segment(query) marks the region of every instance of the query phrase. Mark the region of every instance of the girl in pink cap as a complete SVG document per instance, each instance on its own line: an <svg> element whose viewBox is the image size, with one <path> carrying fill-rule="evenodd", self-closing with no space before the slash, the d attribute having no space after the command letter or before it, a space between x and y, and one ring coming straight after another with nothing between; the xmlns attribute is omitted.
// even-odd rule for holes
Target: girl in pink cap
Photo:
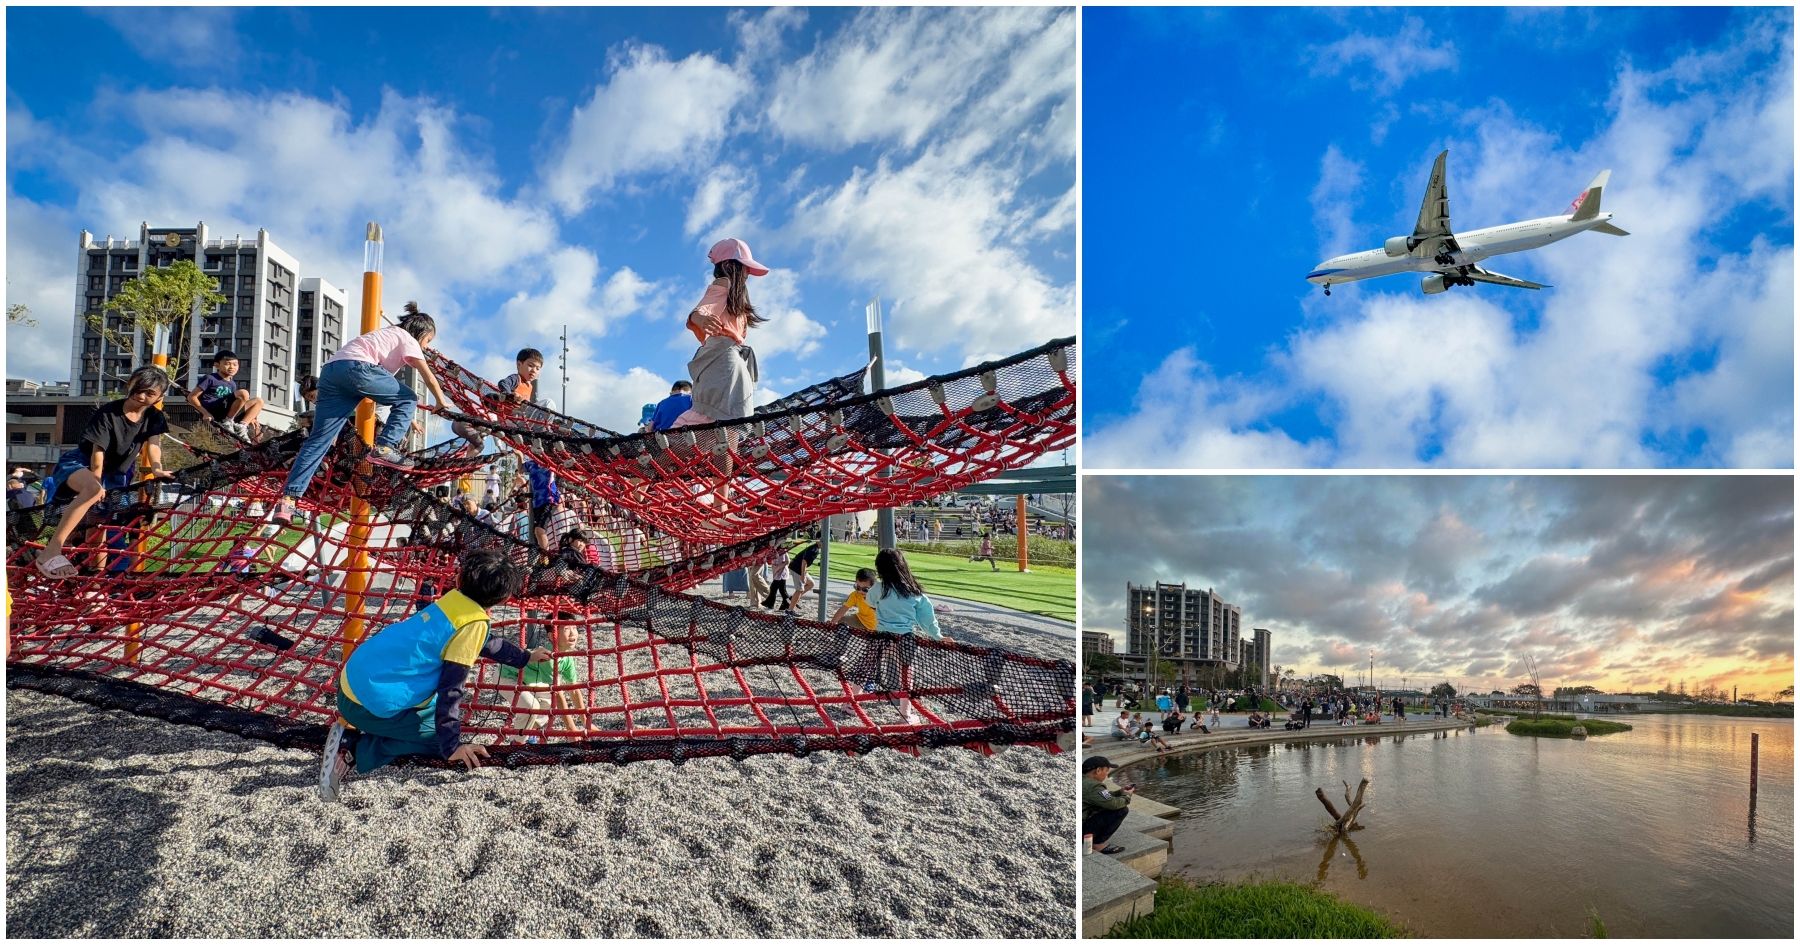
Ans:
<svg viewBox="0 0 1800 945"><path fill-rule="evenodd" d="M687 366L693 383L692 406L677 418L672 428L751 417L758 370L754 351L746 342L747 330L768 320L757 314L747 295L747 277L766 275L770 270L754 260L745 241L729 237L716 243L707 254L714 267L714 280L688 317L687 326L702 344Z"/></svg>

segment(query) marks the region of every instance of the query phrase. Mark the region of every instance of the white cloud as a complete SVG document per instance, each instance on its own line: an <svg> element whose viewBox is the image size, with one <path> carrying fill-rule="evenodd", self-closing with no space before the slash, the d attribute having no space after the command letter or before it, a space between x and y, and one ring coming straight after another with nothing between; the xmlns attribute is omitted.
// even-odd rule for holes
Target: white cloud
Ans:
<svg viewBox="0 0 1800 945"><path fill-rule="evenodd" d="M977 9L878 8L861 11L853 23L824 45L780 71L772 85L766 112L777 131L792 139L827 148L842 148L868 142L892 142L911 148L966 107L964 129L986 129L985 141L1031 118L1040 106L1072 96L1074 19L1072 11L1022 7Z"/></svg>
<svg viewBox="0 0 1800 945"><path fill-rule="evenodd" d="M799 204L792 229L814 241L818 266L828 266L846 283L868 285L888 300L887 326L898 346L928 352L959 344L966 352L1014 351L1076 332L1077 314L1073 284L1056 285L1019 250L1002 242L1017 179L992 166L960 167L932 151L908 166L896 168L884 161L872 171L857 170L839 189L811 194Z"/></svg>
<svg viewBox="0 0 1800 945"><path fill-rule="evenodd" d="M689 203L684 229L685 235L694 236L704 230L712 234L700 242L708 245L727 234L742 234L752 230L751 210L758 186L755 173L727 164L722 164L707 170Z"/></svg>
<svg viewBox="0 0 1800 945"><path fill-rule="evenodd" d="M1419 17L1407 17L1399 31L1391 36L1371 36L1357 31L1336 42L1309 50L1314 75L1336 76L1345 72L1353 72L1350 83L1353 88L1367 88L1372 85L1380 95L1396 91L1410 79L1430 72L1457 69L1458 57L1454 44L1449 41L1434 46L1430 32ZM1357 66L1365 61L1376 76L1372 81L1354 73Z"/></svg>
<svg viewBox="0 0 1800 945"><path fill-rule="evenodd" d="M1793 116L1791 39L1759 22L1720 50L1689 54L1658 74L1620 68L1607 126L1591 140L1574 147L1498 105L1463 115L1470 138L1450 141L1452 214L1464 229L1557 213L1603 167L1614 171L1603 204L1631 237L1585 234L1530 253L1493 260L1489 267L1550 284L1534 324L1516 324L1514 289L1480 287L1425 298L1412 277L1377 279L1303 302L1308 319L1268 361L1269 372L1254 383L1221 384L1206 369L1168 363L1144 383L1137 415L1093 432L1090 443L1109 466L1128 449L1155 446L1140 466L1182 465L1259 439L1267 418L1300 404L1315 404L1330 430L1326 440L1291 458L1344 467L1639 467L1673 463L1790 467L1793 463L1793 250L1763 243L1721 251L1720 216L1746 204L1792 209ZM1342 169L1328 152L1315 196L1322 238L1331 245L1354 226L1342 202ZM1774 52L1776 68L1746 75L1747 56ZM1246 465L1268 465L1269 454L1253 450ZM1411 205L1394 210L1410 224Z"/></svg>
<svg viewBox="0 0 1800 945"><path fill-rule="evenodd" d="M9 191L7 195L6 303L27 305L38 325L8 324L5 331L7 376L42 381L61 381L69 378L74 312L77 233L80 228L66 212L21 197Z"/></svg>
<svg viewBox="0 0 1800 945"><path fill-rule="evenodd" d="M792 269L771 269L768 275L752 279L749 284L752 302L761 316L770 319L755 329L748 339L761 358L789 352L802 359L816 352L827 333L824 326L806 316L799 308L800 296L797 275Z"/></svg>
<svg viewBox="0 0 1800 945"><path fill-rule="evenodd" d="M572 336L599 338L605 336L617 321L657 308L671 297L671 287L647 281L628 266L615 270L601 283L601 268L593 252L581 247L566 247L551 253L544 262L546 287L542 292L520 291L502 305L497 320L509 347L546 344L546 339L560 335L565 324Z"/></svg>
<svg viewBox="0 0 1800 945"><path fill-rule="evenodd" d="M1336 256L1357 248L1353 245L1359 229L1353 218L1358 202L1356 195L1363 183L1363 165L1346 157L1335 144L1330 144L1322 158L1319 179L1311 195L1314 212L1314 224L1320 236L1322 258Z"/></svg>
<svg viewBox="0 0 1800 945"><path fill-rule="evenodd" d="M609 83L597 87L587 103L574 109L566 139L544 175L550 196L568 214L578 213L589 205L592 191L610 189L620 177L696 167L724 140L731 111L751 87L748 78L713 57L697 53L675 62L656 46L634 46L612 61Z"/></svg>
<svg viewBox="0 0 1800 945"><path fill-rule="evenodd" d="M1251 425L1276 406L1270 392L1258 390L1237 379L1220 381L1205 364L1196 360L1190 347L1173 352L1142 384L1131 417L1088 431L1083 443L1084 461L1091 468L1298 468L1318 465L1327 456L1323 444L1297 442L1282 431L1254 429Z"/></svg>
<svg viewBox="0 0 1800 945"><path fill-rule="evenodd" d="M144 59L164 61L180 67L233 65L243 55L242 42L233 25L238 11L228 7L184 7L95 7L91 12L114 27Z"/></svg>

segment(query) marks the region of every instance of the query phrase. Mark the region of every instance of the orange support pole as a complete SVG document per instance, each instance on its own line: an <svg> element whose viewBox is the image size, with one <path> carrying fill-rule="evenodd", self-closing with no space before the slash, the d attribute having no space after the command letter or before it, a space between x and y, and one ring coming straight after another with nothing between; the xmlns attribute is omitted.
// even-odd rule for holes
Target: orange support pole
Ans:
<svg viewBox="0 0 1800 945"><path fill-rule="evenodd" d="M364 499L354 497L351 504L352 524L348 537L350 553L346 583L348 619L345 624L342 658L347 660L366 630L367 620L361 616L370 579L370 560L367 549L372 523L372 509ZM372 222L367 225L365 244L365 271L363 277L360 333L368 333L380 328L383 242L380 226ZM356 428L365 445L372 445L375 438L375 404L365 399L357 408Z"/></svg>
<svg viewBox="0 0 1800 945"><path fill-rule="evenodd" d="M1021 573L1028 572L1027 500L1026 496L1021 494L1016 497L1017 503L1017 524L1016 529L1018 569Z"/></svg>

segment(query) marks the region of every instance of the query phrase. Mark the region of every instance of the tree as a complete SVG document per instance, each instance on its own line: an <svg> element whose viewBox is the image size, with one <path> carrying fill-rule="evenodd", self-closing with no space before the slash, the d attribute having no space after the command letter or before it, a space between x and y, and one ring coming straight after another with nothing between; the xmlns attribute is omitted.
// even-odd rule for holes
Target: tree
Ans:
<svg viewBox="0 0 1800 945"><path fill-rule="evenodd" d="M127 280L103 307L103 313L85 316L108 343L128 351L134 347L128 332L108 328L105 313L118 313L125 316L128 323L155 339L160 331L167 331L171 338L176 328L189 322L196 307L218 305L228 299L217 291L217 278L206 274L190 260L180 260L167 267L150 268L136 279ZM179 353L171 350L169 371L172 376L180 376Z"/></svg>
<svg viewBox="0 0 1800 945"><path fill-rule="evenodd" d="M1334 674L1319 674L1314 677L1314 681L1320 686L1330 690L1341 690L1345 688L1342 679L1338 676Z"/></svg>
<svg viewBox="0 0 1800 945"><path fill-rule="evenodd" d="M1086 656L1085 662L1087 672L1098 678L1103 679L1116 674L1122 673L1124 667L1121 659L1116 654L1100 653L1091 653Z"/></svg>
<svg viewBox="0 0 1800 945"><path fill-rule="evenodd" d="M1514 687L1509 692L1514 695L1524 695L1528 696L1541 697L1541 690L1538 685L1531 683L1525 683Z"/></svg>
<svg viewBox="0 0 1800 945"><path fill-rule="evenodd" d="M1167 660L1152 656L1147 659L1146 668L1146 680L1151 686L1159 688L1166 686L1172 681L1177 669L1174 663Z"/></svg>
<svg viewBox="0 0 1800 945"><path fill-rule="evenodd" d="M37 327L39 323L31 315L30 309L23 304L15 303L8 303L7 308L7 321L9 325L18 324L28 328ZM6 282L10 284L10 277Z"/></svg>
<svg viewBox="0 0 1800 945"><path fill-rule="evenodd" d="M1571 687L1559 687L1554 691L1554 695L1559 698L1572 698L1587 694L1598 694L1602 691L1594 686L1583 685Z"/></svg>
<svg viewBox="0 0 1800 945"><path fill-rule="evenodd" d="M1439 699L1450 700L1455 698L1457 694L1456 688L1447 682L1443 682L1431 688L1430 695L1435 699Z"/></svg>
<svg viewBox="0 0 1800 945"><path fill-rule="evenodd" d="M1791 699L1795 694L1795 688L1792 684L1777 692L1777 699Z"/></svg>

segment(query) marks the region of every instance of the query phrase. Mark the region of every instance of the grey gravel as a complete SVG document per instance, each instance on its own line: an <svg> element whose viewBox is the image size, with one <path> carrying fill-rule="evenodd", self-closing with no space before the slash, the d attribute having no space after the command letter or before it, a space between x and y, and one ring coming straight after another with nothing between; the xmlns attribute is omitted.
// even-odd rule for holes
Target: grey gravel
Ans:
<svg viewBox="0 0 1800 945"><path fill-rule="evenodd" d="M833 755L639 764L461 772L394 768L348 782L344 806L324 806L314 792L318 756L21 690L7 692L7 936L12 937L109 936L241 937L1074 937L1075 757L1019 747L991 757L951 748L917 758L883 750L861 758ZM969 617L945 622L956 639L1068 658L1069 642Z"/></svg>

